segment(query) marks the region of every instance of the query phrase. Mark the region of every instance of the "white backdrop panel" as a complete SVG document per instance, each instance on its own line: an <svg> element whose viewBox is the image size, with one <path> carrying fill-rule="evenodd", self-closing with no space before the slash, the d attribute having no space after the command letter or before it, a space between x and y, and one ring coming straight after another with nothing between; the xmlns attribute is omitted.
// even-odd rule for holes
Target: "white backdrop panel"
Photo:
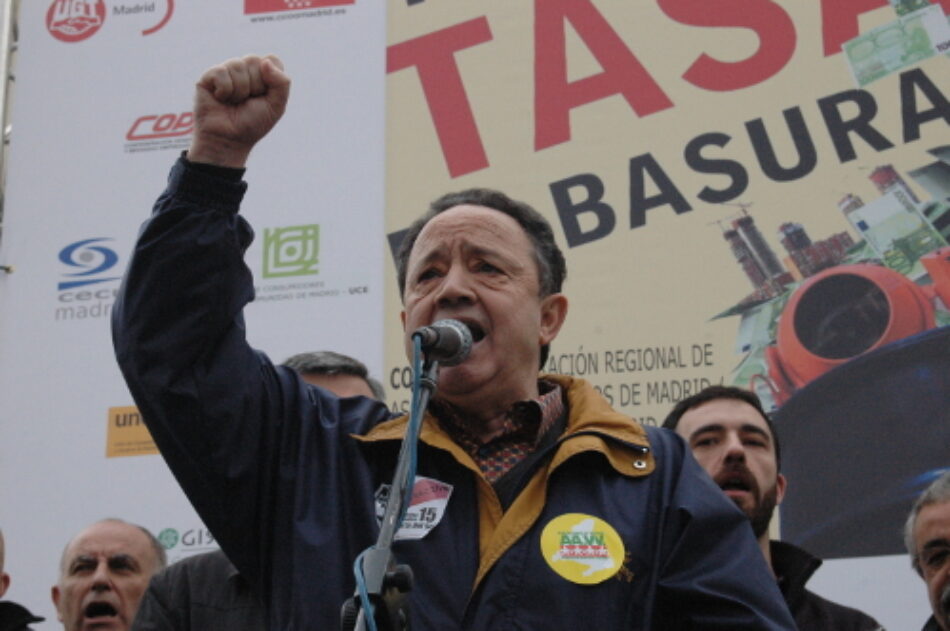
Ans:
<svg viewBox="0 0 950 631"><path fill-rule="evenodd" d="M7 597L48 618L37 629L59 629L49 597L62 547L72 534L95 519L114 515L144 525L156 533L171 528L180 536L171 558L213 545L158 455L106 458L109 408L133 405L112 356L108 314L134 239L188 134L173 136L175 121L187 133L194 82L208 65L247 53L277 53L294 81L291 104L283 121L252 155L247 176L250 186L243 210L259 235L247 258L261 297L282 294L286 285L306 286L286 298L256 301L246 313L252 343L279 361L296 352L329 348L359 357L380 377L382 365L384 75L385 13L383 3L363 1L317 11L280 11L246 16L241 2L174 3L170 19L150 35L173 3L157 0L152 11L127 12L136 5L107 1L102 27L82 41L67 43L53 37L46 24L51 1L23 2L5 221L0 261L17 269L0 279L0 522L7 538L7 569L14 579ZM263 230L318 224L316 272L288 277L263 277ZM86 286L62 289L60 282L95 280Z"/></svg>

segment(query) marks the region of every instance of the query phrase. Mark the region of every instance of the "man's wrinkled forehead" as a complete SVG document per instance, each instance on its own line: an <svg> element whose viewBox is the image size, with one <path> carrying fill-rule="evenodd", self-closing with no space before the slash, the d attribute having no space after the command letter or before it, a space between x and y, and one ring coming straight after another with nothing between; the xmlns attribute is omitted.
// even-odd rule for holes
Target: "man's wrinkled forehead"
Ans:
<svg viewBox="0 0 950 631"><path fill-rule="evenodd" d="M477 233L483 238L490 240L501 240L512 234L520 234L527 239L527 235L518 221L506 213L490 207L477 205L463 204L447 209L437 214L427 221L420 231L413 248L424 239L431 240L433 232L437 234L440 241L453 236L471 235Z"/></svg>
<svg viewBox="0 0 950 631"><path fill-rule="evenodd" d="M472 256L499 254L511 256L523 253L533 257L534 253L533 246L529 236L518 222L506 213L490 207L471 205L459 205L441 212L426 223L415 240L409 253L408 268L415 268L448 257L455 248L461 249L465 255Z"/></svg>
<svg viewBox="0 0 950 631"><path fill-rule="evenodd" d="M126 555L146 562L152 552L151 545L146 536L137 526L121 522L103 521L87 527L68 542L63 551L60 563L61 572L65 572L76 560L82 557L96 558L101 555L108 557Z"/></svg>
<svg viewBox="0 0 950 631"><path fill-rule="evenodd" d="M687 440L703 432L724 431L730 427L743 433L760 435L770 443L775 451L775 437L769 424L755 407L739 399L722 397L708 400L685 411L676 426L676 431Z"/></svg>

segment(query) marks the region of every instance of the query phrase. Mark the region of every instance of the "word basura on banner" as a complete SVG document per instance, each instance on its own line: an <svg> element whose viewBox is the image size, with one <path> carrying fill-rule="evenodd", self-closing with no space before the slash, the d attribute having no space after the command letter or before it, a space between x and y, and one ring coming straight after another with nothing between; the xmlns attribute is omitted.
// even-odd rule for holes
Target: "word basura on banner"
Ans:
<svg viewBox="0 0 950 631"><path fill-rule="evenodd" d="M606 189L603 179L592 173L584 172L550 183L550 190L569 248L599 240L614 231L617 212L604 200ZM873 95L865 90L848 90L817 99L817 106L841 164L856 159L855 137L878 152L895 147L894 142L873 123L879 106ZM750 144L763 174L774 182L789 182L801 179L814 171L818 163L816 144L800 107L795 106L782 111L788 132L797 153L797 162L790 167L780 164L773 140L761 117L744 122ZM693 206L673 180L650 152L629 158L629 227L633 229L646 225L646 210L668 205L678 214L693 210ZM698 135L689 141L683 151L684 162L693 172L725 176L730 183L724 188L704 187L694 195L698 200L712 204L722 204L739 198L747 189L750 179L748 168L738 161L724 157L711 158L703 153L709 147L725 148L734 138L718 130ZM928 122L941 119L950 125L950 102L923 70L917 68L900 74L901 139L904 144L921 139L921 127ZM847 118L842 114L847 105L858 112ZM582 229L581 215L593 219L586 229ZM918 92L930 102L924 107L917 99ZM648 196L650 185L659 192ZM571 191L582 190L582 199Z"/></svg>

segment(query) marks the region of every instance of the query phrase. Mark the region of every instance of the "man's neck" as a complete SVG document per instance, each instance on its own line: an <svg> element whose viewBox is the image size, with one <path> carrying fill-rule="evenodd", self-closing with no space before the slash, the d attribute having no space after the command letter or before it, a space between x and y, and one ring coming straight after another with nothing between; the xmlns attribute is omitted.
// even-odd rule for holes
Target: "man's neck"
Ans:
<svg viewBox="0 0 950 631"><path fill-rule="evenodd" d="M468 433L480 442L484 443L496 436L502 431L512 407L518 402L536 399L540 396L537 381L534 381L531 387L515 392L509 392L504 396L490 401L487 396L483 398L471 393L464 397L440 397L438 403L449 407L460 425L463 425Z"/></svg>
<svg viewBox="0 0 950 631"><path fill-rule="evenodd" d="M770 570L775 577L775 572L772 563L770 547L770 541L768 531L762 535L758 537L758 543L763 555Z"/></svg>
<svg viewBox="0 0 950 631"><path fill-rule="evenodd" d="M458 424L464 427L465 431L481 443L486 443L502 431L510 409L515 402L505 406L490 407L486 406L476 407L468 407L445 401L440 401L450 409Z"/></svg>

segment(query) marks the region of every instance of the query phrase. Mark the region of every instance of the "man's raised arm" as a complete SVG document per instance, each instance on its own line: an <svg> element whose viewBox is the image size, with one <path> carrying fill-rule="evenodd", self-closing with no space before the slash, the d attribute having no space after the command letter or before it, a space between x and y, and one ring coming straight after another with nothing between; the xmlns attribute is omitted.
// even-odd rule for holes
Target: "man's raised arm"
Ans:
<svg viewBox="0 0 950 631"><path fill-rule="evenodd" d="M294 405L299 384L290 371L277 370L265 356L247 345L242 311L254 295L252 274L243 261L254 232L238 212L246 187L242 168L253 146L271 130L286 108L290 82L277 58L250 56L227 61L206 71L196 86L194 138L190 150L172 167L167 186L141 230L113 311L113 338L118 362L132 395L162 455L208 527L242 571L256 578L262 576L271 525L260 507L271 504L278 487L269 464L291 457L282 451L295 441L296 426L282 422L283 414Z"/></svg>

